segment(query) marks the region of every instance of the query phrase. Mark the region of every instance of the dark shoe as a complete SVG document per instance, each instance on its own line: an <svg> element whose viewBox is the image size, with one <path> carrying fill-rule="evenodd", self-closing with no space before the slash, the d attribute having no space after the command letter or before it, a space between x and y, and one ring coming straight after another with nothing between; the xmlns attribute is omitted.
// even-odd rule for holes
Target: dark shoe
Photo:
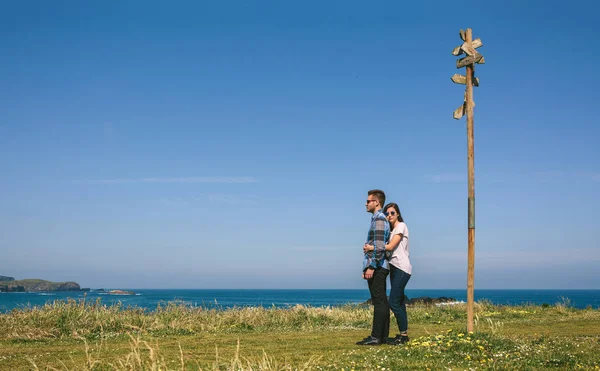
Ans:
<svg viewBox="0 0 600 371"><path fill-rule="evenodd" d="M356 343L358 345L380 345L382 344L381 340L371 336L370 336Z"/></svg>
<svg viewBox="0 0 600 371"><path fill-rule="evenodd" d="M407 343L409 341L409 337L407 335L401 336L403 335L396 335L396 337L394 338L388 338L386 343L390 345L399 345Z"/></svg>

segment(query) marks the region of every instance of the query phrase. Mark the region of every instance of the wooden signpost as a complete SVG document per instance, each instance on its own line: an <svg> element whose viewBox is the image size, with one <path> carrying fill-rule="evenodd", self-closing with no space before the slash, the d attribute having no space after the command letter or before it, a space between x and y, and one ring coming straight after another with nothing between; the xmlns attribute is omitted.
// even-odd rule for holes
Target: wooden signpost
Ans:
<svg viewBox="0 0 600 371"><path fill-rule="evenodd" d="M474 124L473 109L475 105L473 98L473 86L479 86L479 79L474 76L475 64L481 64L485 63L483 56L475 50L483 45L480 39L472 40L472 31L469 27L465 30L460 30L460 36L463 44L454 48L451 55L458 56L465 53L466 57L457 60L456 65L457 68L466 67L466 75L455 74L450 78L454 83L466 85L464 101L453 113L454 119L460 119L466 114L467 118L468 180L468 263L467 286L467 331L473 331L474 276L475 227L475 203L474 180L474 139L473 128Z"/></svg>

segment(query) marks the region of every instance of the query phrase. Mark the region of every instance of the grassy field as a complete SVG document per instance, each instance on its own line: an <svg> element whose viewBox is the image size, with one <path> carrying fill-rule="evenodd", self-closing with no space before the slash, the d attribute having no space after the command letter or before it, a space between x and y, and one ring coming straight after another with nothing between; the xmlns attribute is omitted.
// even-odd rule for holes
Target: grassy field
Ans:
<svg viewBox="0 0 600 371"><path fill-rule="evenodd" d="M440 307L417 305L409 307L410 343L400 346L359 347L353 344L369 334L372 308L360 306L328 307L318 308L299 306L288 309L239 308L221 311L187 307L173 303L151 312L142 310L103 305L99 302L56 302L40 308L22 309L0 315L0 370L346 370L475 370L600 369L600 310L591 308L580 310L571 308L567 302L541 306L495 306L485 302L475 303L475 333L466 333L466 308L462 305Z"/></svg>

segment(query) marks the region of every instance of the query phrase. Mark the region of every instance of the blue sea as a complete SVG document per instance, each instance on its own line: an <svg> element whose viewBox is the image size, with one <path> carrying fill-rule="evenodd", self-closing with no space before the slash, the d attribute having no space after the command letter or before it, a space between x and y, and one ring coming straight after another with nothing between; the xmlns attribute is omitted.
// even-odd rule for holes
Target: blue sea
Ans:
<svg viewBox="0 0 600 371"><path fill-rule="evenodd" d="M92 302L99 298L102 303L110 305L120 303L124 307L137 307L153 310L158 306L174 301L192 306L225 309L235 307L288 307L298 304L314 306L331 306L363 303L370 297L367 289L355 290L194 290L172 289L153 290L145 289L127 289L136 293L133 295L109 295L105 293L91 291L86 293L86 300ZM585 308L589 306L595 309L600 309L600 290L475 290L475 301L488 300L495 304L507 305L524 304L547 304L566 303L576 308ZM28 306L40 306L56 300L83 299L84 292L68 292L17 293L0 293L0 313ZM410 298L425 296L436 298L441 296L454 298L458 301L467 301L467 290L406 290L406 295Z"/></svg>
<svg viewBox="0 0 600 371"><path fill-rule="evenodd" d="M102 303L110 305L120 303L125 307L131 306L154 310L160 305L175 301L189 305L223 309L234 307L260 306L267 307L288 307L298 304L314 306L330 306L363 303L370 297L367 289L345 290L329 289L317 290L313 289L299 290L276 289L270 290L248 289L241 290L207 289L127 289L135 292L135 295L109 295L105 293L91 291L86 293L86 300L93 302L100 297ZM494 304L511 305L528 303L541 305L542 304L568 303L574 308L585 308L589 306L595 309L600 309L600 290L475 290L475 301L488 300ZM56 300L83 299L85 292L46 292L42 293L0 293L0 313L28 306L40 306ZM466 301L466 290L431 290L406 290L406 295L410 298L425 296L432 297L450 297L460 301Z"/></svg>

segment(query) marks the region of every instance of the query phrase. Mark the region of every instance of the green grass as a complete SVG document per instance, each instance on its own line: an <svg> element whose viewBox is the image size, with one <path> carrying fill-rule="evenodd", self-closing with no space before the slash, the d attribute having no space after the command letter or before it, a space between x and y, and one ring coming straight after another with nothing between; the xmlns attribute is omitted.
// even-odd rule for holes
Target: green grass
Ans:
<svg viewBox="0 0 600 371"><path fill-rule="evenodd" d="M373 308L358 306L328 307L319 308L298 306L288 309L266 308L236 308L228 310L193 308L172 302L153 311L103 305L99 302L70 301L58 302L43 307L21 309L0 315L0 370L327 370L438 370L442 369L545 370L600 369L600 309L573 310L567 301L551 306L496 306L483 301L475 304L475 333L466 333L466 315L464 305L441 307L416 305L408 308L411 342L404 346L360 347L353 344L369 334Z"/></svg>

